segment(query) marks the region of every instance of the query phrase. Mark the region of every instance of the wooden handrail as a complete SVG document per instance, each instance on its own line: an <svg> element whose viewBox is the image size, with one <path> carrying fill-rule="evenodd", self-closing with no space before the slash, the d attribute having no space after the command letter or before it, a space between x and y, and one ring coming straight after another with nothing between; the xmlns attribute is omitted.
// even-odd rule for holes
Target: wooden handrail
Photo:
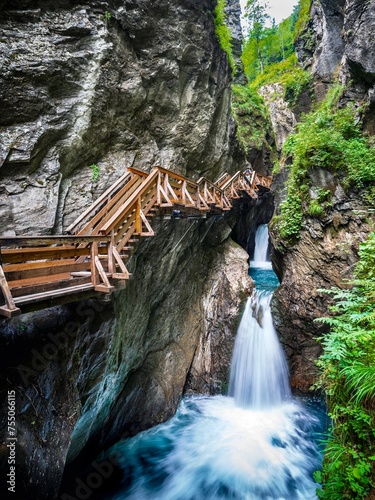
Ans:
<svg viewBox="0 0 375 500"><path fill-rule="evenodd" d="M73 232L77 227L87 216L91 214L100 207L104 203L105 203L109 196L113 195L117 188L120 188L124 184L126 180L131 178L131 174L125 173L92 204L66 229L67 234Z"/></svg>
<svg viewBox="0 0 375 500"><path fill-rule="evenodd" d="M114 288L114 283L121 284L130 277L123 259L127 258L136 241L135 237L154 235L150 218L154 215L155 207L163 207L184 206L194 210L194 214L220 209L221 211L228 210L232 207L230 199L240 197L243 190L256 199L258 186L269 187L272 179L253 172L249 180L240 170L231 176L225 172L215 183L203 176L196 182L162 167L154 166L150 173L131 167L68 227L67 231L77 233L72 235L42 236L20 236L0 238L0 288L5 304L0 306L0 314L10 317L20 313L18 306L44 300L87 292L98 292L110 294Z"/></svg>
<svg viewBox="0 0 375 500"><path fill-rule="evenodd" d="M117 211L104 226L99 229L100 234L108 234L124 216L131 206L132 208L137 201L137 200L156 180L159 174L158 168L154 167L150 174L145 180L139 187Z"/></svg>

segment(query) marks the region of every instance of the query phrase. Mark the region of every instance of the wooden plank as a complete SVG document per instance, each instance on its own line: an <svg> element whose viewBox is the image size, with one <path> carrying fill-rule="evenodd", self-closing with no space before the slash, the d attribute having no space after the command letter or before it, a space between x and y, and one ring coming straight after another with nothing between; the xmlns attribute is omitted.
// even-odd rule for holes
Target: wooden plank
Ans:
<svg viewBox="0 0 375 500"><path fill-rule="evenodd" d="M16 304L21 305L36 302L43 300L56 298L75 293L82 292L94 289L94 286L90 283L84 284L68 287L61 289L48 291L30 295L21 296L16 298Z"/></svg>
<svg viewBox="0 0 375 500"><path fill-rule="evenodd" d="M48 282L19 287L12 289L12 295L15 297L30 295L63 288L67 288L71 286L79 285L89 283L91 283L91 273L88 273L88 276L76 277L72 278L69 276L65 279L61 279L57 281Z"/></svg>
<svg viewBox="0 0 375 500"><path fill-rule="evenodd" d="M21 280L12 281L8 281L9 286L11 289L13 295L13 290L14 288L31 286L36 285L43 283L53 283L57 281L66 280L70 280L71 273L69 272L67 273L63 273L54 275L38 277L28 278Z"/></svg>
<svg viewBox="0 0 375 500"><path fill-rule="evenodd" d="M6 276L9 281L24 280L22 279L44 276L50 276L50 275L90 269L90 262L86 262L78 263L72 259L64 260L24 264L12 264L6 267L4 270ZM31 267L24 267L29 266Z"/></svg>
<svg viewBox="0 0 375 500"><path fill-rule="evenodd" d="M88 247L77 248L70 246L63 246L61 247L45 247L27 248L5 249L2 250L3 263L5 264L18 263L38 260L53 259L76 257L91 254Z"/></svg>
<svg viewBox="0 0 375 500"><path fill-rule="evenodd" d="M110 236L103 235L93 236L82 236L69 235L65 236L35 236L19 237L20 236L13 237L4 237L0 238L0 247L34 247L61 244L67 244L69 245L98 242L105 242L110 241Z"/></svg>

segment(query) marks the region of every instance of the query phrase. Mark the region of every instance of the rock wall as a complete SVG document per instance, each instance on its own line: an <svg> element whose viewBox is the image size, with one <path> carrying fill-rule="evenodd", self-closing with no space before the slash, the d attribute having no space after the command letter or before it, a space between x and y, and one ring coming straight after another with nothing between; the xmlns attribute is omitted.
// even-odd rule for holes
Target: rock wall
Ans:
<svg viewBox="0 0 375 500"><path fill-rule="evenodd" d="M230 109L230 75L226 56L220 49L214 30L213 14L215 0L205 0L199 3L189 0L122 0L86 2L58 0L33 0L22 2L2 1L0 56L0 95L2 110L0 121L0 201L1 235L45 234L61 230L65 214L83 206L95 198L128 166L148 168L156 164L194 176L206 174L213 178L242 160L242 154L236 144L235 128ZM94 164L100 168L99 178L95 180L89 167Z"/></svg>
<svg viewBox="0 0 375 500"><path fill-rule="evenodd" d="M213 178L242 164L244 157L238 145L230 107L230 72L227 59L220 49L214 30L214 0L123 0L82 2L61 0L1 0L0 93L2 112L0 119L0 235L52 234L61 232L89 203L100 195L129 165L148 169L156 163L194 177L205 175ZM52 308L0 323L0 334L4 402L8 391L16 388L18 433L17 492L22 498L49 500L56 498L64 469L64 488L97 453L124 435L132 435L171 416L185 388L217 392L226 382L230 346L224 340L233 338L241 299L252 284L246 273L246 253L227 239L234 221L218 220L214 217L206 220L158 220L156 237L141 242L130 262L133 278L108 304L92 300ZM0 448L1 474L6 470L6 447ZM207 379L206 385L193 381ZM7 414L2 406L2 420Z"/></svg>
<svg viewBox="0 0 375 500"><path fill-rule="evenodd" d="M352 278L352 270L358 259L357 251L360 242L364 240L371 229L371 220L364 190L344 189L341 184L342 180L321 169L315 168L309 172L312 195L319 187L332 193L332 205L322 218L304 217L300 241L294 246L285 245L273 236L273 265L281 281L281 287L276 291L273 302L273 310L276 326L287 353L291 370L292 387L307 392L316 378L315 361L320 353L320 347L316 340L326 330L313 319L329 315L330 297L321 293L320 289L328 289L334 286L345 286L344 280ZM364 108L364 131L371 134L375 132L373 114L373 91L375 82L372 78L374 67L372 40L375 2L343 1L328 2L315 0L311 8L311 17L306 30L299 41L297 49L298 56L306 68L310 68L314 77L316 98L320 100L325 94L329 84L337 78L346 86L341 103L343 107L349 100ZM273 187L277 212L286 194L287 169L281 175L275 176Z"/></svg>

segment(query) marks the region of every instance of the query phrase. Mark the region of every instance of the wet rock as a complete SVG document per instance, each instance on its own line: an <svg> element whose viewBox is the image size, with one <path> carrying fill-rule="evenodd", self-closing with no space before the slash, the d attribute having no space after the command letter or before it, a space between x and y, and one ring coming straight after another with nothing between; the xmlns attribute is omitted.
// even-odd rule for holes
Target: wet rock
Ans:
<svg viewBox="0 0 375 500"><path fill-rule="evenodd" d="M354 266L358 259L357 254L359 243L365 240L370 230L364 205L357 193L346 195L345 203L335 197L333 208L323 220L305 217L303 230L299 242L292 247L280 247L279 242L273 239L273 243L276 248L273 254L274 267L282 284L275 292L272 304L275 324L289 361L292 387L306 393L316 380L317 372L315 362L321 352L321 348L317 341L327 330L326 326L315 320L330 315L329 306L332 302L331 297L321 291L337 287L345 287L347 282L351 279Z"/></svg>

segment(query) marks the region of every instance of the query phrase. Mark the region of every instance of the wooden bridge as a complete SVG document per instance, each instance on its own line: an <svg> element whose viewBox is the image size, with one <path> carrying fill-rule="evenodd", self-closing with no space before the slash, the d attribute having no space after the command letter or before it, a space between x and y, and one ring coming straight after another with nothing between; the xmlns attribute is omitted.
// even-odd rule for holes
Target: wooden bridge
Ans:
<svg viewBox="0 0 375 500"><path fill-rule="evenodd" d="M152 219L161 209L182 213L188 211L192 216L203 217L213 213L222 213L232 208L232 199L240 198L243 191L255 199L260 186L270 188L271 178L262 176L253 171L250 176L238 171L235 175L224 174L214 183L203 177L195 183L183 176L159 167L154 167L150 173L131 168L92 204L66 231L67 235L57 236L0 237L0 299L0 315L10 318L21 313L21 308L27 308L38 302L40 308L48 307L57 302L67 302L91 296L96 292L108 297L115 288L121 288L130 277L126 263L139 238L153 236Z"/></svg>

